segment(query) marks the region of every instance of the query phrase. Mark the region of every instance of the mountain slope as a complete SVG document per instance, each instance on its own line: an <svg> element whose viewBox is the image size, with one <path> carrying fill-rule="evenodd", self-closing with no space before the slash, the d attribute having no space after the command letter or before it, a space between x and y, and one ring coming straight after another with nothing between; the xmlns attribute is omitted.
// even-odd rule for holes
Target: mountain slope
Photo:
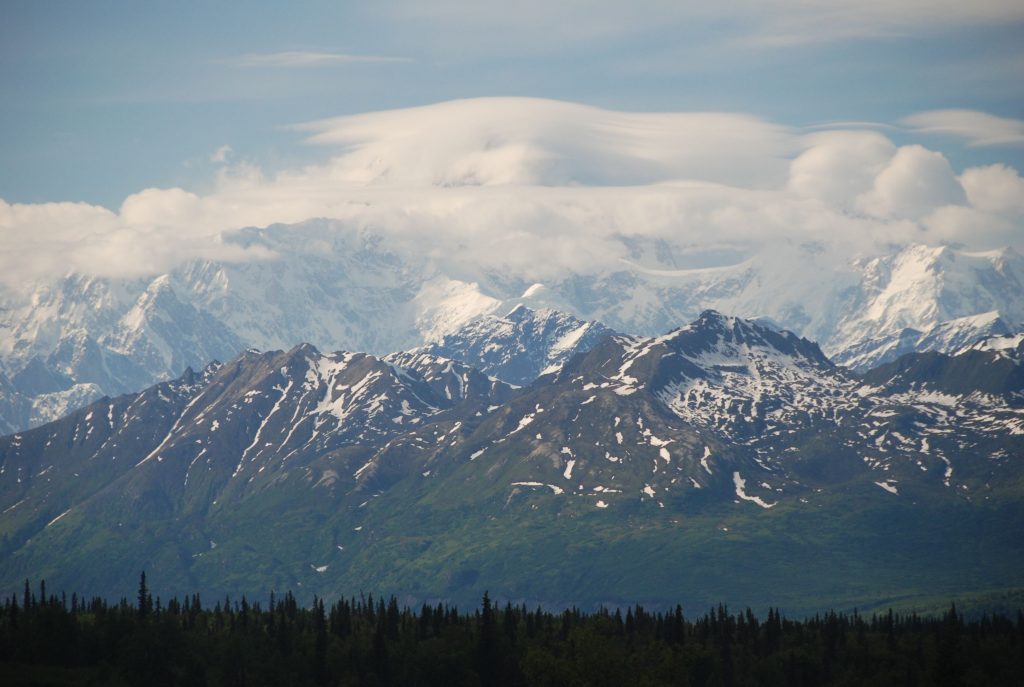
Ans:
<svg viewBox="0 0 1024 687"><path fill-rule="evenodd" d="M923 354L902 356L899 360L872 369L863 376L865 382L895 391L925 393L934 392L959 396L963 395L996 396L1016 405L1024 401L1024 334L1010 337L995 336L976 342L952 355L930 352Z"/></svg>
<svg viewBox="0 0 1024 687"><path fill-rule="evenodd" d="M485 404L505 398L509 388L459 364L443 360L450 379L394 366L367 354L343 353L324 355L305 344L286 352L246 352L227 365L213 364L197 375L188 370L182 378L158 385L143 392L100 401L44 427L6 438L1 470L4 535L19 542L34 535L34 527L64 516L71 509L112 498L151 514L152 509L209 507L209 493L222 503L248 495L279 478L286 479L293 464L304 478L310 461L325 456L359 456L430 417L461 403ZM328 486L338 475L329 471L320 476Z"/></svg>
<svg viewBox="0 0 1024 687"><path fill-rule="evenodd" d="M133 396L100 401L57 422L0 440L0 525L4 539L0 587L14 589L27 574L64 587L94 586L115 595L131 589L139 567L164 580L164 589L198 588L217 594L289 588L330 596L362 589L400 592L408 601L443 598L467 603L487 589L499 597L551 603L664 602L778 604L800 612L826 605L862 605L888 597L974 591L1021 584L1022 469L1015 457L1024 453L1024 389L949 388L935 382L925 354L903 360L897 372L865 380L831 364L814 343L761 324L706 311L692 324L655 338L612 335L518 391L458 363L420 352L384 360L363 354L319 354L310 346L262 354L253 352ZM964 351L949 364L984 371L996 357L1019 366L1006 352ZM985 375L956 373L982 385Z"/></svg>

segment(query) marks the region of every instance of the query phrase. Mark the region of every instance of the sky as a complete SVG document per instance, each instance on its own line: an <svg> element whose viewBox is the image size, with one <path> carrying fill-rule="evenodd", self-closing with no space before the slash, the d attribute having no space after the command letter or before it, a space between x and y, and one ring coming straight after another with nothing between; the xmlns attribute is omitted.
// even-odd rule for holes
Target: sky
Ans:
<svg viewBox="0 0 1024 687"><path fill-rule="evenodd" d="M413 216L425 227L480 223L457 208L484 208L480 217L508 231L547 212L553 232L579 226L572 207L589 204L587 223L609 232L647 222L654 232L749 238L761 230L724 229L724 216L771 225L758 208L780 206L776 224L867 224L856 231L903 241L914 235L981 248L1022 243L1024 144L1024 4L1017 0L874 0L692 3L675 1L371 2L81 2L5 0L0 11L0 249L0 265L20 277L63 269L59 253L76 269L159 270L191 256L245 257L216 238L221 230L327 214L367 222L350 207L374 193L378 221L408 233ZM612 217L586 188L619 187L633 218ZM812 218L808 203L828 210Z"/></svg>

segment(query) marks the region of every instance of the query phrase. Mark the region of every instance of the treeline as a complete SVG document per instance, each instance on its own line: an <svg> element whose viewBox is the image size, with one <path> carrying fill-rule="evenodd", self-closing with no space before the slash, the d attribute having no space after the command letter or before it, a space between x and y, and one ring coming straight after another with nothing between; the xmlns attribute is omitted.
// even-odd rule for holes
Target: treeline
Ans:
<svg viewBox="0 0 1024 687"><path fill-rule="evenodd" d="M748 610L735 614L720 606L696 617L685 617L680 606L669 612L650 612L641 607L586 613L573 609L558 613L507 604L495 607L485 593L480 607L466 613L444 604L402 609L394 598L353 598L301 607L291 593L269 599L268 605L226 598L209 605L196 594L183 599L155 600L142 577L137 599L109 605L104 599L47 594L45 583L4 599L0 608L0 683L7 685L254 685L759 685L1019 685L1024 683L1024 617L985 616L967 623L952 607L944 616L828 614L798 621L785 618L773 609L762 620Z"/></svg>

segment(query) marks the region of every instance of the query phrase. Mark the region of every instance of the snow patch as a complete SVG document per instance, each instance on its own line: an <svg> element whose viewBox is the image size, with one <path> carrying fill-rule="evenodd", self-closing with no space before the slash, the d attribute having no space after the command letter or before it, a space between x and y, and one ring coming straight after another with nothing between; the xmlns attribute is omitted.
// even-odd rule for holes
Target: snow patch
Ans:
<svg viewBox="0 0 1024 687"><path fill-rule="evenodd" d="M700 460L701 465L708 474L712 474L711 470L708 463L708 458L711 457L711 451L709 447L705 445L703 455Z"/></svg>
<svg viewBox="0 0 1024 687"><path fill-rule="evenodd" d="M555 485L546 484L541 482L525 481L518 482L512 482L510 486L546 487L545 486L551 489L556 496L564 493L564 489Z"/></svg>
<svg viewBox="0 0 1024 687"><path fill-rule="evenodd" d="M564 471L563 476L567 479L571 479L573 469L576 463L576 459L572 459L567 462L566 467Z"/></svg>
<svg viewBox="0 0 1024 687"><path fill-rule="evenodd" d="M896 495L899 493L897 489L894 485L892 480L887 480L884 482L873 482L878 486L890 493Z"/></svg>
<svg viewBox="0 0 1024 687"><path fill-rule="evenodd" d="M48 523L46 526L47 528L54 524L70 512L70 508L65 511L50 521Z"/></svg>
<svg viewBox="0 0 1024 687"><path fill-rule="evenodd" d="M778 503L768 503L759 497L747 495L745 491L746 480L742 478L739 472L733 472L733 480L737 497L743 500L752 502L763 508L768 509L774 507Z"/></svg>

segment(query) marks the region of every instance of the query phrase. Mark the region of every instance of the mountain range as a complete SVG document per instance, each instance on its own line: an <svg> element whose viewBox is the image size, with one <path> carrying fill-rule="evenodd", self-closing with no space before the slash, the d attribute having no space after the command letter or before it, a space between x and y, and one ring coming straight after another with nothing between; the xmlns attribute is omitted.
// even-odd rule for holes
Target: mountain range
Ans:
<svg viewBox="0 0 1024 687"><path fill-rule="evenodd" d="M252 350L132 394L102 398L53 422L0 439L0 588L13 589L27 576L44 576L52 586L126 595L143 567L169 592L197 589L216 594L291 589L310 597L387 590L409 602L442 599L471 604L487 589L500 598L549 604L705 604L720 600L803 613L828 606L861 608L893 600L1020 589L1024 551L1018 535L1024 525L1019 457L1024 454L1024 338L993 336L951 352L911 353L861 374L833 363L814 342L769 323L704 311L688 325L655 337L623 334L557 312L518 305L503 317L488 315L406 354L322 353L310 344L266 352ZM952 262L990 259L957 255Z"/></svg>
<svg viewBox="0 0 1024 687"><path fill-rule="evenodd" d="M590 333L564 350L567 354L590 345L607 330L655 335L694 318L706 307L761 321L818 341L832 361L860 372L913 351L952 352L983 338L1020 332L1024 319L1024 258L1011 249L974 254L953 248L912 245L871 255L850 255L816 244L782 245L749 255L729 254L708 260L718 265L693 267L686 247L655 239L621 238L625 257L614 266L566 272L539 283L499 270L414 250L365 228L325 219L227 232L223 240L245 248L260 247L268 259L234 263L197 259L156 277L101 278L70 274L60 280L0 286L0 432L18 431L53 420L101 396L132 392L215 360L229 360L246 349L286 349L303 340L326 350L356 350L381 355L422 346L444 356L447 338L482 337L474 324L489 316L502 318L517 305L564 313L591 324ZM527 360L505 348L499 355L516 358L473 361L509 383L522 385L560 357L553 339L552 359Z"/></svg>

